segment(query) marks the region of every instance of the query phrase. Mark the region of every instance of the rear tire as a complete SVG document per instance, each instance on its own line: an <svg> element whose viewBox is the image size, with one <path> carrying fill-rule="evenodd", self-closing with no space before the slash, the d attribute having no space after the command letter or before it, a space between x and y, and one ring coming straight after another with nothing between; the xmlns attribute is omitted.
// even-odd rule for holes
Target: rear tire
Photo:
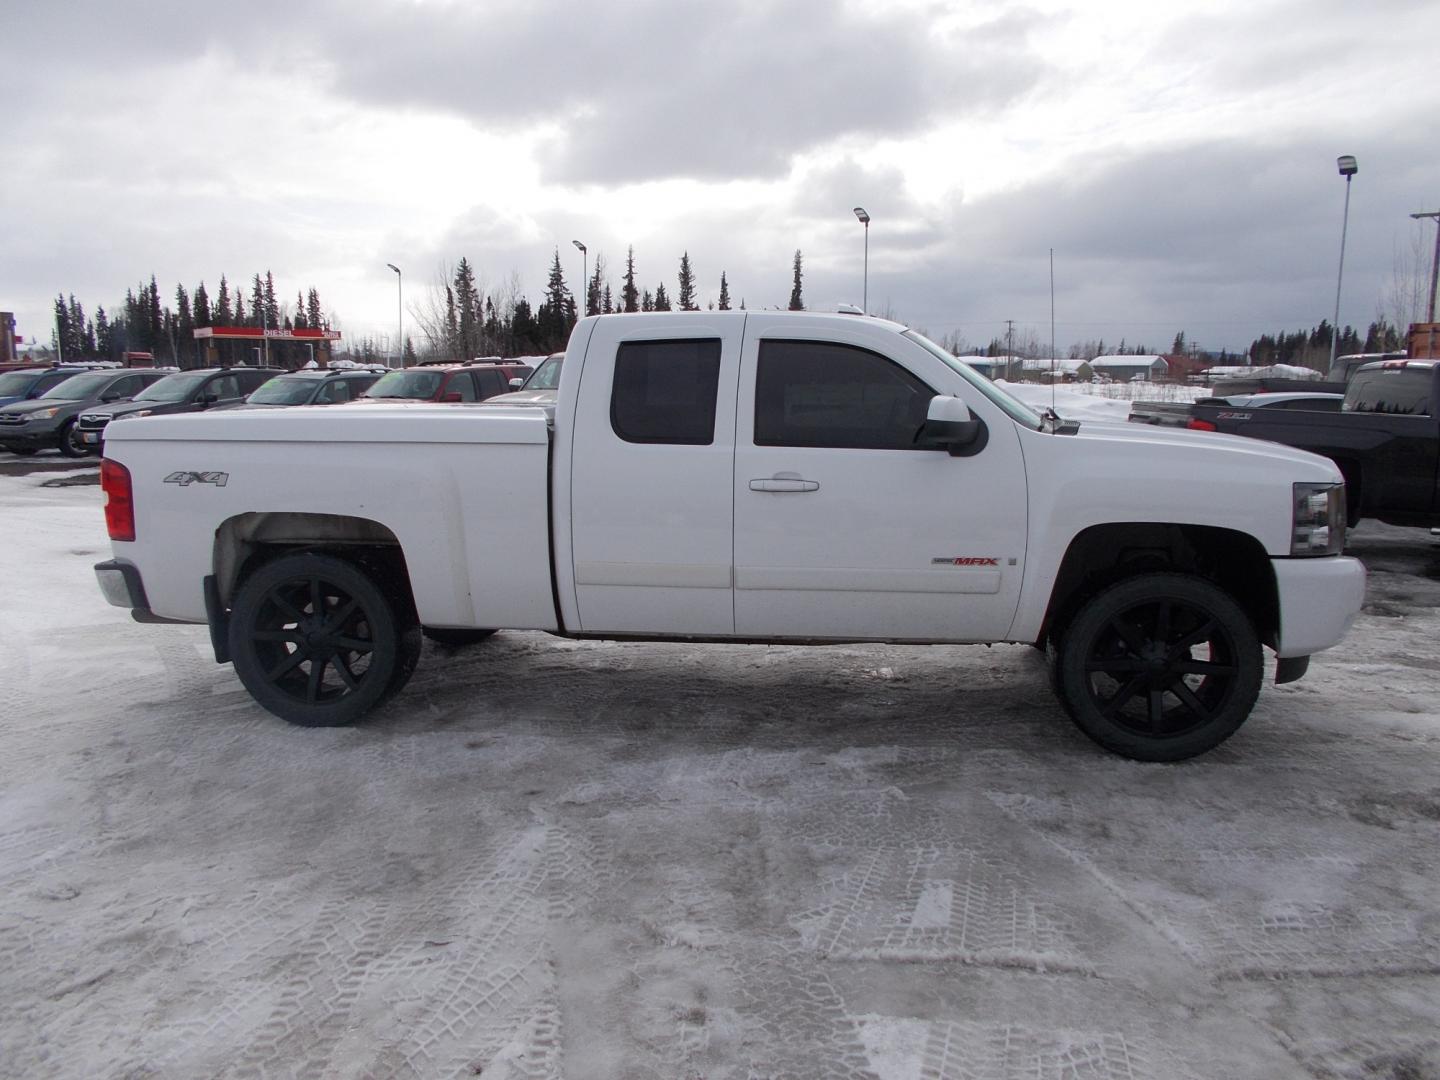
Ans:
<svg viewBox="0 0 1440 1080"><path fill-rule="evenodd" d="M236 674L260 705L290 723L308 727L340 726L353 724L405 684L414 668L404 630L389 599L364 570L354 564L329 555L296 552L265 564L243 584L236 596L230 621L229 644Z"/></svg>
<svg viewBox="0 0 1440 1080"><path fill-rule="evenodd" d="M1202 754L1228 739L1247 718L1258 695L1263 673L1261 645L1247 615L1229 595L1205 579L1176 573L1149 573L1121 581L1088 600L1068 626L1059 649L1056 670L1062 704L1079 728L1100 745L1122 756L1143 761L1179 761Z"/></svg>

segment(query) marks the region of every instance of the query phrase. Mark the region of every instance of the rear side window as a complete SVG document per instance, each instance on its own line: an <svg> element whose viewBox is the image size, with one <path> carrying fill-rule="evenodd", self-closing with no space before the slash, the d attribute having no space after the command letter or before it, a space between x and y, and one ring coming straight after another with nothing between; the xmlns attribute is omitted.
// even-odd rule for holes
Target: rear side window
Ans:
<svg viewBox="0 0 1440 1080"><path fill-rule="evenodd" d="M1431 415L1430 393L1434 376L1432 367L1428 365L1423 367L1396 367L1360 372L1355 376L1347 390L1344 405L1345 411L1424 416Z"/></svg>
<svg viewBox="0 0 1440 1080"><path fill-rule="evenodd" d="M453 372L444 389L440 400L457 400L461 402L473 402L477 400L475 385L470 372L466 371Z"/></svg>
<svg viewBox="0 0 1440 1080"><path fill-rule="evenodd" d="M754 441L756 445L872 449L916 449L915 437L924 424L933 390L906 370L881 355L856 347L826 342L762 341L759 347Z"/></svg>
<svg viewBox="0 0 1440 1080"><path fill-rule="evenodd" d="M479 399L484 400L508 391L508 382L499 370L490 369L473 372L479 384Z"/></svg>
<svg viewBox="0 0 1440 1080"><path fill-rule="evenodd" d="M628 442L706 445L713 443L721 348L719 339L694 339L690 340L623 342L617 353L611 403L612 428L618 436Z"/></svg>

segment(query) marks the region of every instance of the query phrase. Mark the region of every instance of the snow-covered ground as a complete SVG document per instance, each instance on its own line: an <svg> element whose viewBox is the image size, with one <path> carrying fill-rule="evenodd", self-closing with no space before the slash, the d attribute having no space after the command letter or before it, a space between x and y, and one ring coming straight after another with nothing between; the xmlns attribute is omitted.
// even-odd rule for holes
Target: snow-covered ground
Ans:
<svg viewBox="0 0 1440 1080"><path fill-rule="evenodd" d="M141 626L100 599L90 565L109 555L94 486L42 487L60 474L18 471L0 477L0 1069L4 1077L516 1077L1195 1078L1435 1077L1440 1074L1440 625L1440 548L1425 531L1362 526L1352 541L1372 569L1370 603L1346 645L1317 659L1303 682L1265 689L1252 720L1223 748L1183 766L1139 765L1102 753L1068 724L1047 690L1038 654L1027 648L782 648L583 643L513 632L456 653L429 646L411 687L363 728L292 729L254 706L197 627Z"/></svg>

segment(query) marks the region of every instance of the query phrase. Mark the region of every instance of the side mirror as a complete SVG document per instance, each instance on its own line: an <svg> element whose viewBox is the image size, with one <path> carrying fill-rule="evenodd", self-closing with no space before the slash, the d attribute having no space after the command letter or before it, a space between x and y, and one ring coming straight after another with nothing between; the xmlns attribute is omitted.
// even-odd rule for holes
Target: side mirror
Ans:
<svg viewBox="0 0 1440 1080"><path fill-rule="evenodd" d="M219 394L212 392L207 392L199 397L199 404L204 408L214 404L219 400Z"/></svg>
<svg viewBox="0 0 1440 1080"><path fill-rule="evenodd" d="M102 403L111 403L121 399L121 395L114 392L103 394L100 399Z"/></svg>
<svg viewBox="0 0 1440 1080"><path fill-rule="evenodd" d="M982 421L973 417L963 400L953 396L937 395L930 401L925 422L916 438L916 442L921 448L946 450L951 456L971 456L983 449L988 440L988 430Z"/></svg>
<svg viewBox="0 0 1440 1080"><path fill-rule="evenodd" d="M520 389L524 384L524 379L519 377L509 379L508 384L509 388L513 390Z"/></svg>

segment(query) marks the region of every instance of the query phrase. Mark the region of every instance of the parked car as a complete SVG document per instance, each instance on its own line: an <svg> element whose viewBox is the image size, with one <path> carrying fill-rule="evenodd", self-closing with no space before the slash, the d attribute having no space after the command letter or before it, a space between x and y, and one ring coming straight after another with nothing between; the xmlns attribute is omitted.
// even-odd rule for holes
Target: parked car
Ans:
<svg viewBox="0 0 1440 1080"><path fill-rule="evenodd" d="M512 391L488 399L486 403L511 405L520 404L551 405L555 403L565 353L556 353L548 357L525 379L511 379Z"/></svg>
<svg viewBox="0 0 1440 1080"><path fill-rule="evenodd" d="M1369 517L1394 526L1440 527L1440 406L1440 359L1394 359L1362 365L1352 375L1340 410L1331 412L1238 408L1197 408L1194 423L1225 434L1243 435L1303 449L1333 460L1344 475L1348 525Z"/></svg>
<svg viewBox="0 0 1440 1080"><path fill-rule="evenodd" d="M1344 392L1304 391L1237 393L1199 399L1193 403L1148 401L1133 401L1128 419L1132 422L1163 426L1189 427L1196 430L1214 430L1202 416L1202 411L1213 409L1270 409L1339 412L1344 399Z"/></svg>
<svg viewBox="0 0 1440 1080"><path fill-rule="evenodd" d="M241 410L308 405L338 404L354 400L379 379L388 370L382 367L364 368L302 370L273 377L240 402L232 405L216 406L215 409Z"/></svg>
<svg viewBox="0 0 1440 1080"><path fill-rule="evenodd" d="M36 399L55 386L75 375L94 370L94 365L65 365L57 367L37 367L21 370L12 370L0 375L0 407L17 402Z"/></svg>
<svg viewBox="0 0 1440 1080"><path fill-rule="evenodd" d="M484 363L480 364L429 365L393 371L383 376L361 396L361 401L396 401L479 402L507 392L509 380L516 377L525 378L533 371L528 365Z"/></svg>
<svg viewBox="0 0 1440 1080"><path fill-rule="evenodd" d="M76 428L77 416L91 406L127 401L167 374L166 369L127 370L114 368L84 372L65 379L34 400L16 402L0 407L0 446L13 453L28 455L43 449L56 448L68 457L81 457L94 451L78 439Z"/></svg>
<svg viewBox="0 0 1440 1080"><path fill-rule="evenodd" d="M111 421L162 414L196 412L227 404L236 404L271 378L284 373L284 369L271 367L231 367L189 370L171 373L148 386L128 402L121 402L82 412L77 422L77 439L89 450L103 452L105 432Z"/></svg>

